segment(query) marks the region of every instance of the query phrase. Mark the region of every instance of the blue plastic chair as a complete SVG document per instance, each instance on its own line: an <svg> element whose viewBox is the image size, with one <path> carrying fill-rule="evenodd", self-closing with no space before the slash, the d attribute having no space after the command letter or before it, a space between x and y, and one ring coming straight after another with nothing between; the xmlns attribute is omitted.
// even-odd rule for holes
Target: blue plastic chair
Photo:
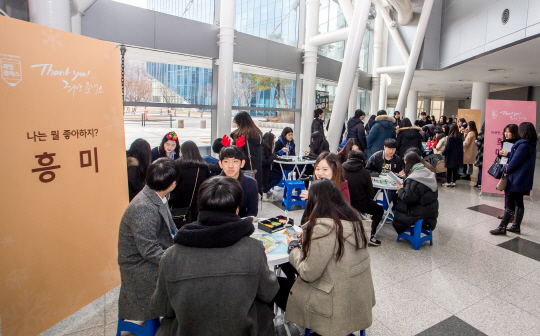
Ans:
<svg viewBox="0 0 540 336"><path fill-rule="evenodd" d="M402 237L403 238L411 242L414 250L419 250L422 243L426 241L430 241L430 245L433 246L432 231L430 230L426 230L422 229L422 224L424 220L421 219L415 222L414 227L407 228L404 232L398 235L397 239L398 243ZM422 233L424 235L422 238Z"/></svg>
<svg viewBox="0 0 540 336"><path fill-rule="evenodd" d="M293 205L301 205L304 209L307 203L301 200L300 195L301 190L305 190L305 185L303 181L297 180L286 180L285 183L283 198L282 204L283 204L288 212ZM295 189L297 190L297 195L295 196L292 194Z"/></svg>
<svg viewBox="0 0 540 336"><path fill-rule="evenodd" d="M305 336L309 336L311 332L311 330L306 328L305 331ZM366 336L366 334L365 330L361 330L360 332L360 336ZM348 335L346 336L356 336L352 333Z"/></svg>
<svg viewBox="0 0 540 336"><path fill-rule="evenodd" d="M145 326L143 327L137 324L120 319L118 321L117 332L116 336L120 336L122 331L126 331L130 332L139 336L155 336L156 333L160 326L159 318L155 318L157 319L149 320L145 321Z"/></svg>

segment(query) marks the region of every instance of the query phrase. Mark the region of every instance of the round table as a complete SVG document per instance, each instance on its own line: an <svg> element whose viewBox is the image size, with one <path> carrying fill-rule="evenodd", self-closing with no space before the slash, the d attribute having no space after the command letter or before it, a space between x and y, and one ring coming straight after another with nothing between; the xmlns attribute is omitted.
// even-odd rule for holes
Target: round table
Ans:
<svg viewBox="0 0 540 336"><path fill-rule="evenodd" d="M383 218L379 224L379 225L374 235L375 237L386 222L386 221L391 214L393 215L392 208L392 199L388 195L387 191L392 190L398 190L396 182L385 174L382 174L378 177L371 177L372 181L373 187L378 189L378 190L374 198L375 202L379 196L382 191L386 199L389 207L385 210Z"/></svg>
<svg viewBox="0 0 540 336"><path fill-rule="evenodd" d="M314 165L316 161L317 160L308 160L298 161L298 157L290 156L291 157L283 156L284 157L279 157L273 161L278 164L279 164L282 172L283 177L284 181L288 179L284 172L283 165L294 165L293 172L296 168L296 170L298 173L298 179L302 176L306 169L307 165ZM284 158L291 159L294 161L288 161L280 160L280 158ZM303 168L301 172L299 166L303 166Z"/></svg>

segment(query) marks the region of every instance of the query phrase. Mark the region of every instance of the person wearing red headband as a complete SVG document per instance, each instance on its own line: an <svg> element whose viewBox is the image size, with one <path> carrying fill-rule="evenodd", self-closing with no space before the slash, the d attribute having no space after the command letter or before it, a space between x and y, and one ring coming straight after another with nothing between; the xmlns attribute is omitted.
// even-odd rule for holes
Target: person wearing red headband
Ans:
<svg viewBox="0 0 540 336"><path fill-rule="evenodd" d="M168 157L172 159L176 159L179 158L180 144L178 139L178 135L173 131L166 134L163 138L160 145L152 149L152 162L162 157Z"/></svg>

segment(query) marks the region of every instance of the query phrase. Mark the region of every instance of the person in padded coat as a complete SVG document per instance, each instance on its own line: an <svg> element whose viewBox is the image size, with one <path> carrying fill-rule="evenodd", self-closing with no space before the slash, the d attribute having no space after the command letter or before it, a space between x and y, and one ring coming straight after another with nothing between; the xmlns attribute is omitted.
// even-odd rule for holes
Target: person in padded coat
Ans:
<svg viewBox="0 0 540 336"><path fill-rule="evenodd" d="M322 119L323 117L323 110L321 109L316 109L314 112L314 118L312 122L311 129L311 134L313 134L317 132L320 132L324 134L324 123Z"/></svg>
<svg viewBox="0 0 540 336"><path fill-rule="evenodd" d="M263 185L262 180L262 131L256 126L248 112L244 111L241 111L234 117L233 122L237 125L238 129L231 133L231 137L237 146L243 148L246 159L243 170L256 170L255 179L258 185L259 194L262 194ZM244 138L240 142L236 142L242 137Z"/></svg>
<svg viewBox="0 0 540 336"><path fill-rule="evenodd" d="M400 127L397 131L397 154L400 158L404 157L407 150L412 147L417 148L422 152L422 137L421 133L422 129L420 127L412 126L411 122L408 118L404 118L401 122Z"/></svg>
<svg viewBox="0 0 540 336"><path fill-rule="evenodd" d="M447 169L446 176L447 182L442 184L442 186L447 187L454 187L457 185L455 183L457 179L458 175L458 170L463 164L463 145L462 138L461 134L457 125L453 124L450 128L449 135L448 135L445 148L442 154L444 156L445 166Z"/></svg>
<svg viewBox="0 0 540 336"><path fill-rule="evenodd" d="M363 121L365 118L365 113L360 109L356 109L354 117L350 118L347 122L347 139L356 139L358 142L360 151L365 152L367 148L367 142L365 133L365 129Z"/></svg>
<svg viewBox="0 0 540 336"><path fill-rule="evenodd" d="M378 114L383 112L385 113L377 116L368 136L367 137L367 146L366 157L368 158L375 153L383 149L383 145L385 140L389 138L396 139L395 120L393 117L387 116L385 111L379 111Z"/></svg>
<svg viewBox="0 0 540 336"><path fill-rule="evenodd" d="M202 183L198 197L200 212L197 222L184 225L174 239L174 245L167 250L161 260L156 288L151 300L153 309L163 318L155 336L181 336L186 335L209 336L274 336L273 308L270 304L279 290L277 279L273 271L268 268L267 259L264 248L260 241L250 237L255 230L251 218L242 218L237 215L242 199L242 187L238 181L229 177L214 177Z"/></svg>
<svg viewBox="0 0 540 336"><path fill-rule="evenodd" d="M132 143L126 154L127 158L127 167L128 183L129 201L131 202L134 197L144 188L146 175L147 170L151 162L151 149L150 145L146 140L139 138Z"/></svg>
<svg viewBox="0 0 540 336"><path fill-rule="evenodd" d="M413 152L409 152L405 157L405 166L404 170L407 177L402 185L398 183L397 200L395 207L394 219L392 224L398 234L402 233L408 228L414 225L417 220L424 219L422 228L428 230L434 230L437 223L439 205L438 200L437 180L435 174L424 167L421 162L421 157Z"/></svg>

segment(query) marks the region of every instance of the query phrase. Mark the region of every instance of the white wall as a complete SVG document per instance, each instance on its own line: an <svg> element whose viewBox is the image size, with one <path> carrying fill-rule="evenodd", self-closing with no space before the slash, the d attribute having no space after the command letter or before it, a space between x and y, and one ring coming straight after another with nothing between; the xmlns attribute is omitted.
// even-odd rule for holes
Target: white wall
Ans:
<svg viewBox="0 0 540 336"><path fill-rule="evenodd" d="M441 69L483 53L540 33L540 0L444 0L439 69ZM509 21L504 25L501 20L504 9L510 9Z"/></svg>

